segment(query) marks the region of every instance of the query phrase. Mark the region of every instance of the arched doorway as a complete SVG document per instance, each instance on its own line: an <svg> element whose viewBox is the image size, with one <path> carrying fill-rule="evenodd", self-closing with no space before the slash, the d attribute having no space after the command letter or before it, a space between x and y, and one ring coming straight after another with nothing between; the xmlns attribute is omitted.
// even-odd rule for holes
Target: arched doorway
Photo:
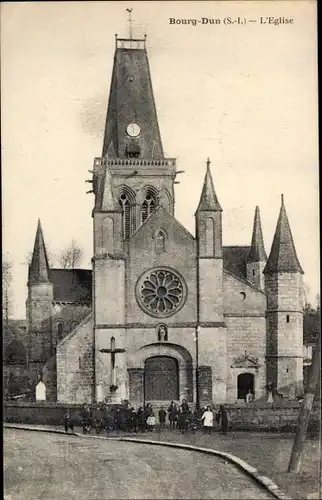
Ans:
<svg viewBox="0 0 322 500"><path fill-rule="evenodd" d="M179 369L178 362L175 358L168 356L154 356L146 359L144 367L144 396L146 401L155 400L162 401L179 400Z"/></svg>
<svg viewBox="0 0 322 500"><path fill-rule="evenodd" d="M251 391L254 396L254 375L250 373L243 373L238 375L237 382L237 399L245 399L245 398L249 391Z"/></svg>

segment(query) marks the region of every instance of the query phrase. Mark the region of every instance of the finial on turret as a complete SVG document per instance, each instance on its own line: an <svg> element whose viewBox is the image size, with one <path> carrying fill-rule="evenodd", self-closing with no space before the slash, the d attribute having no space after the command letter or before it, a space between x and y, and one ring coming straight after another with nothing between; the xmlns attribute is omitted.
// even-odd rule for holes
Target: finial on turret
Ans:
<svg viewBox="0 0 322 500"><path fill-rule="evenodd" d="M281 204L284 205L284 194L281 194Z"/></svg>
<svg viewBox="0 0 322 500"><path fill-rule="evenodd" d="M206 163L207 168L201 195L197 211L222 211L222 210L215 192L213 181L210 168L210 160L208 156Z"/></svg>
<svg viewBox="0 0 322 500"><path fill-rule="evenodd" d="M132 8L130 9L127 8L126 10L129 14L129 19L128 17L129 25L129 38L132 39L132 19L131 14L133 9Z"/></svg>

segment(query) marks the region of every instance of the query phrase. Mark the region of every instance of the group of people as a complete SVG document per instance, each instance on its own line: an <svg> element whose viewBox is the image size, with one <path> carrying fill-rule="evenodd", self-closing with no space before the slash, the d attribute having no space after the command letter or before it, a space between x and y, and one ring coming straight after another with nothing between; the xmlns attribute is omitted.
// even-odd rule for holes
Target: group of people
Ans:
<svg viewBox="0 0 322 500"><path fill-rule="evenodd" d="M100 403L91 408L88 404L84 404L79 416L84 435L91 432L94 428L97 434L104 430L107 434L113 431L134 432L152 432L156 426L156 416L152 404L148 403L144 406L139 407L137 411L129 405L119 405L113 408L103 403ZM198 428L203 427L205 432L210 433L212 429L216 424L225 435L228 429L228 416L226 410L222 404L218 412L214 412L210 406L202 408L196 407L192 410L184 398L179 406L173 400L168 409L161 407L158 412L160 430L165 429L167 420L168 420L170 429L177 429L183 433L190 430L194 433ZM74 427L70 414L67 412L64 417L65 432L72 431Z"/></svg>
<svg viewBox="0 0 322 500"><path fill-rule="evenodd" d="M194 432L201 426L202 426L205 432L211 433L211 432L216 423L223 433L227 435L228 427L228 415L224 405L220 405L219 411L215 413L210 406L202 408L195 407L193 411L191 411L187 402L184 399L178 409L176 404L172 401L168 410L170 429L174 429L176 428L184 432L190 429Z"/></svg>

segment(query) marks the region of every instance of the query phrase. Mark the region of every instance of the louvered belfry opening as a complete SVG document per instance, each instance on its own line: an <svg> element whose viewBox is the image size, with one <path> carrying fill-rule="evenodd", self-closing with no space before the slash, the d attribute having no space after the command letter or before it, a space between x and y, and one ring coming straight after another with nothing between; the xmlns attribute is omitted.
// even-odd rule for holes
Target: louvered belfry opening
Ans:
<svg viewBox="0 0 322 500"><path fill-rule="evenodd" d="M146 192L144 202L143 200L142 207L141 216L141 220L142 224L156 209L157 205L157 196L155 192L151 189L149 188Z"/></svg>
<svg viewBox="0 0 322 500"><path fill-rule="evenodd" d="M126 187L124 187L121 194L119 199L119 203L122 209L123 219L123 235L125 239L129 239L133 233L135 229L135 198L134 193L132 193L130 189Z"/></svg>

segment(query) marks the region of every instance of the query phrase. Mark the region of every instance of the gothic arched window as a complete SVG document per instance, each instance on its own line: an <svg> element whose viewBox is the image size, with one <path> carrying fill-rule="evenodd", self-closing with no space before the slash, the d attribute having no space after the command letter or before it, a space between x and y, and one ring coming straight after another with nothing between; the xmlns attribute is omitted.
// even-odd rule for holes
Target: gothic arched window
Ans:
<svg viewBox="0 0 322 500"><path fill-rule="evenodd" d="M135 224L134 211L135 205L134 200L134 196L129 189L123 189L119 199L119 203L122 209L123 217L123 234L125 239L127 239L131 236L135 229Z"/></svg>
<svg viewBox="0 0 322 500"><path fill-rule="evenodd" d="M141 222L143 223L155 210L157 206L157 194L155 190L150 188L147 188L144 200L142 204L141 217Z"/></svg>

